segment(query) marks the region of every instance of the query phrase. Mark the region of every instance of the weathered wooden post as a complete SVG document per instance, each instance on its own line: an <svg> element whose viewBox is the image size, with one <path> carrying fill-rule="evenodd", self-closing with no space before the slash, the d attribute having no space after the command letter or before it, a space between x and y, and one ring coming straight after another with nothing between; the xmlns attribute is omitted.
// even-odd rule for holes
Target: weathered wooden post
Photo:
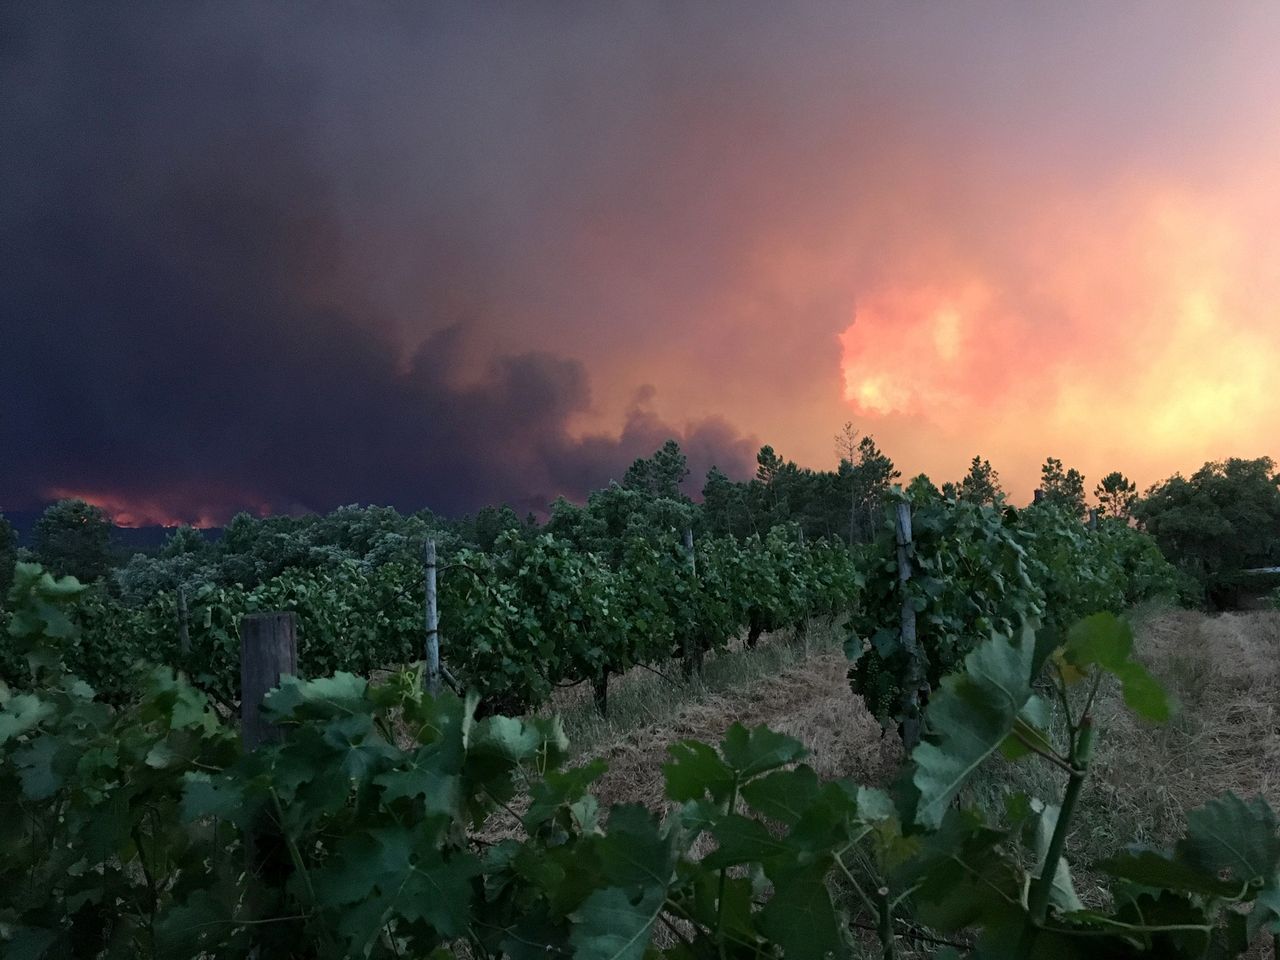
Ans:
<svg viewBox="0 0 1280 960"><path fill-rule="evenodd" d="M241 734L245 751L250 752L265 744L281 742L284 732L261 716L265 694L278 686L283 676L297 675L296 614L292 612L270 612L244 615L240 621L241 659ZM260 879L263 889L280 888L289 880L292 870L281 835L281 826L273 821L270 815L260 813L244 835L244 850L246 870ZM252 959L272 955L264 940L257 939L268 935L261 927L246 955Z"/></svg>
<svg viewBox="0 0 1280 960"><path fill-rule="evenodd" d="M180 585L177 594L178 616L178 632L180 653L184 659L190 652L189 617L188 604L185 585Z"/></svg>
<svg viewBox="0 0 1280 960"><path fill-rule="evenodd" d="M262 710L264 696L277 686L283 676L297 675L296 614L292 612L245 614L240 623L241 655L241 731L245 750L250 751L265 743L281 741L281 729L263 719Z"/></svg>
<svg viewBox="0 0 1280 960"><path fill-rule="evenodd" d="M902 597L900 620L900 642L908 655L911 666L907 679L903 707L906 715L902 727L902 736L905 750L909 751L919 742L921 731L921 692L927 692L927 659L919 645L916 630L916 614L909 588L913 572L910 554L912 542L911 510L908 503L899 501L895 504L896 549L899 581Z"/></svg>
<svg viewBox="0 0 1280 960"><path fill-rule="evenodd" d="M703 668L703 652L700 638L696 635L697 625L694 621L685 625L684 657L685 661L685 672L687 676L696 675L701 676ZM682 544L689 566L690 573L696 584L697 571L696 558L692 531L691 527L686 527L683 533Z"/></svg>
<svg viewBox="0 0 1280 960"><path fill-rule="evenodd" d="M434 538L427 538L425 550L425 618L426 640L425 650L426 668L426 691L434 697L441 692L441 677L439 647L439 630L437 600L437 559L436 542Z"/></svg>

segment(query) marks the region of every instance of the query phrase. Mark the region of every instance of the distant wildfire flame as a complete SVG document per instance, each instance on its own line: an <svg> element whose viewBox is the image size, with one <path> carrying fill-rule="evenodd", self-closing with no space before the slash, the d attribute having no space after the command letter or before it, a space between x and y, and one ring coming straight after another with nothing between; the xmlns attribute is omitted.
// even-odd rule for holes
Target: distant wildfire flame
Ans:
<svg viewBox="0 0 1280 960"><path fill-rule="evenodd" d="M108 514L117 526L128 528L151 526L175 527L185 524L201 529L207 529L223 525L236 513L246 510L259 516L267 516L271 511L270 505L261 502L245 507L255 498L217 498L219 506L197 506L201 498L191 496L189 504L185 495L160 498L84 490L80 488L56 487L44 492L50 500L79 499L98 507Z"/></svg>

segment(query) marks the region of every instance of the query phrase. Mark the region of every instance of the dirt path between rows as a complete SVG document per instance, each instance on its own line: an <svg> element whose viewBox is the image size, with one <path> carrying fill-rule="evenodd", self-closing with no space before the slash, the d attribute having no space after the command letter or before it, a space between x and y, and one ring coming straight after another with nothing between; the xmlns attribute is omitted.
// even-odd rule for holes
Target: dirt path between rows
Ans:
<svg viewBox="0 0 1280 960"><path fill-rule="evenodd" d="M749 727L762 724L800 739L810 750L806 761L825 779L851 776L861 782L882 782L898 766L902 751L895 735L882 737L879 725L849 688L846 676L848 662L841 653L826 653L813 656L772 676L741 688L716 693L686 707L670 720L637 728L612 741L597 746L591 753L608 761L609 769L593 788L602 805L617 803L639 803L660 810L664 793L662 765L670 759L666 747L681 740L695 739L717 744L735 720Z"/></svg>

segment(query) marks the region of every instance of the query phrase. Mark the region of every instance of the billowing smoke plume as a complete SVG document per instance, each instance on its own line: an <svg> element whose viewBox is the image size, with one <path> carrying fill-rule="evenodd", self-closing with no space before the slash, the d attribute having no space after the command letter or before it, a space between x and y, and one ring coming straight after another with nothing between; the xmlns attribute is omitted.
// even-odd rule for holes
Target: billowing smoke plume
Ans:
<svg viewBox="0 0 1280 960"><path fill-rule="evenodd" d="M319 45L342 42L340 23L320 32L302 22L271 22L264 6L210 7L195 17L174 8L7 8L1 42L0 163L7 185L0 195L0 258L4 265L0 357L0 506L24 507L56 495L82 494L137 519L220 519L237 509L322 509L357 500L457 512L500 500L539 510L558 494L574 496L621 476L628 463L675 435L689 450L693 469L747 470L755 445L719 418L669 425L638 401L617 429L593 432L574 423L593 411L588 372L580 361L545 350L503 349L482 336L504 323L474 296L483 254L464 224L468 204L441 183L437 208L415 187L420 229L402 234L399 248L363 247L358 205L342 201L326 163L326 64ZM408 326L378 284L408 274L420 297ZM414 155L423 181L450 179L428 152ZM388 175L373 161L357 175L377 180Z"/></svg>
<svg viewBox="0 0 1280 960"><path fill-rule="evenodd" d="M672 433L708 464L739 474L751 466L746 430L808 466L832 466L832 435L850 417L910 474L957 478L975 452L993 461L1011 494L1028 497L1044 456L1059 456L1091 478L1119 468L1143 484L1214 457L1274 453L1280 338L1274 233L1279 214L1280 5L1117 4L730 2L276 4L222 0L206 3L0 4L0 507L76 490L154 514L222 513L236 505L315 508L358 499L458 510L501 498L529 506L603 482Z"/></svg>

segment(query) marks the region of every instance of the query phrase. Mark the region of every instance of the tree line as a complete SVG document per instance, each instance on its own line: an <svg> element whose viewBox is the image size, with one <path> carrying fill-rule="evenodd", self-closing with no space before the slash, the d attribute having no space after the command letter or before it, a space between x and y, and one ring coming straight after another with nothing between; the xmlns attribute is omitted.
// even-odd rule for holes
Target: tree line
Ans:
<svg viewBox="0 0 1280 960"><path fill-rule="evenodd" d="M1010 501L990 460L975 454L964 476L938 484L922 473L903 484L903 473L872 437L847 424L835 437L835 466L829 469L803 468L767 444L759 450L755 475L738 481L713 466L694 501L686 456L675 441L634 462L617 483L588 495L584 504L557 499L543 521L499 504L460 518L442 518L425 509L407 515L385 507L344 507L325 515L258 518L240 513L215 538L189 527L178 527L158 550L123 558L113 550L111 518L102 509L80 500L63 500L48 507L33 528L29 545L20 545L11 524L0 514L0 598L5 594L15 561L32 559L58 575L72 575L87 583L103 580L119 597L141 601L157 590L172 589L185 582L253 587L289 568L320 568L345 559L376 563L407 555L428 532L486 552L506 533L530 537L544 530L596 548L619 536L638 511L650 522L716 537L764 535L781 524L795 525L804 537L867 543L874 538L887 496L896 485L962 502L1005 508ZM1164 554L1194 585L1195 599L1217 608L1238 604L1250 569L1280 564L1280 474L1270 457L1209 462L1188 476L1177 474L1140 491L1121 471L1111 471L1094 485L1092 502L1102 516L1138 526L1152 536ZM1085 475L1053 456L1042 464L1038 497L1086 520L1090 507Z"/></svg>

